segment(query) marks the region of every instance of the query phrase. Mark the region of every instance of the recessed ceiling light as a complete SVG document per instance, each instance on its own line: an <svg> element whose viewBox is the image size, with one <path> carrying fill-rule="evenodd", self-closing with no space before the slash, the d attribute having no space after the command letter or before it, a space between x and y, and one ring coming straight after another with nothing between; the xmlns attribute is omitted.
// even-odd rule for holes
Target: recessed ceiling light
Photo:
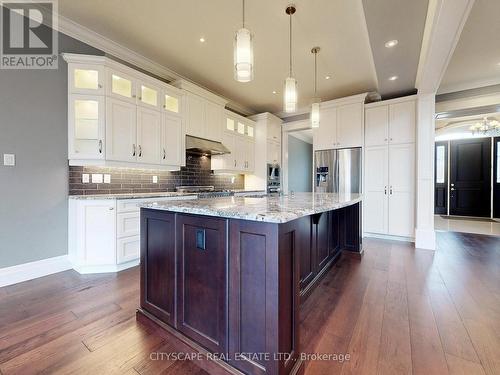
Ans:
<svg viewBox="0 0 500 375"><path fill-rule="evenodd" d="M394 47L398 44L398 40L394 39L394 40L387 41L385 44L386 49L387 48L391 48Z"/></svg>
<svg viewBox="0 0 500 375"><path fill-rule="evenodd" d="M273 90L275 91L272 91L273 94L277 94L277 91Z"/></svg>
<svg viewBox="0 0 500 375"><path fill-rule="evenodd" d="M394 81L398 79L398 76L392 76L388 79L391 81Z"/></svg>
<svg viewBox="0 0 500 375"><path fill-rule="evenodd" d="M202 37L198 40L202 43L206 42L205 41L205 38L203 37Z"/></svg>
<svg viewBox="0 0 500 375"><path fill-rule="evenodd" d="M325 79L329 80L331 78L332 77L328 75L324 77L326 78Z"/></svg>

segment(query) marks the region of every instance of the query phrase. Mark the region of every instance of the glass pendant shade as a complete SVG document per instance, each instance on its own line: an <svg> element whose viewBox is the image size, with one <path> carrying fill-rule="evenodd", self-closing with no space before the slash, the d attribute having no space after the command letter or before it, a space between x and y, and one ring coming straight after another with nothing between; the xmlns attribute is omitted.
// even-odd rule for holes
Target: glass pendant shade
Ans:
<svg viewBox="0 0 500 375"><path fill-rule="evenodd" d="M319 128L320 124L320 100L316 100L312 103L311 108L311 115L310 113L311 127L314 128Z"/></svg>
<svg viewBox="0 0 500 375"><path fill-rule="evenodd" d="M284 90L284 112L288 113L292 113L296 111L297 105L297 83L296 79L292 77L288 77L285 81Z"/></svg>
<svg viewBox="0 0 500 375"><path fill-rule="evenodd" d="M253 70L254 61L253 54L253 37L249 29L241 28L236 32L234 42L234 79L240 82L248 82L253 80L254 71Z"/></svg>

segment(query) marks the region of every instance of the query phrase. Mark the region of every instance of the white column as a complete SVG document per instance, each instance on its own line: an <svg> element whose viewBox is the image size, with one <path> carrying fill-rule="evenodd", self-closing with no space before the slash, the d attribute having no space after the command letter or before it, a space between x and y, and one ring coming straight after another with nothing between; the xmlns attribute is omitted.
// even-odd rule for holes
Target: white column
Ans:
<svg viewBox="0 0 500 375"><path fill-rule="evenodd" d="M415 234L416 238L415 247L424 249L435 250L436 246L434 224L434 144L435 122L434 118L435 114L435 93L431 94L419 94L417 100L417 193L416 226Z"/></svg>

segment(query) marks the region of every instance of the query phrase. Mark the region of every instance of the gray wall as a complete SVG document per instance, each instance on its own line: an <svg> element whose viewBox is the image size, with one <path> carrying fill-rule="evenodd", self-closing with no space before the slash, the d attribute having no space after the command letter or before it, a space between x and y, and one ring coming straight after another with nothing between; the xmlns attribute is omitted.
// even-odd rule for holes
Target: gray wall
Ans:
<svg viewBox="0 0 500 375"><path fill-rule="evenodd" d="M0 70L0 264L1 268L52 257L67 254L67 208L68 186L67 137L67 66L61 57L58 70ZM61 34L59 38L59 52L67 52L102 55L102 52ZM16 157L16 167L3 166L3 153L14 153Z"/></svg>
<svg viewBox="0 0 500 375"><path fill-rule="evenodd" d="M312 192L312 162L313 150L312 145L296 138L289 134L288 143L288 185L289 191L300 192Z"/></svg>

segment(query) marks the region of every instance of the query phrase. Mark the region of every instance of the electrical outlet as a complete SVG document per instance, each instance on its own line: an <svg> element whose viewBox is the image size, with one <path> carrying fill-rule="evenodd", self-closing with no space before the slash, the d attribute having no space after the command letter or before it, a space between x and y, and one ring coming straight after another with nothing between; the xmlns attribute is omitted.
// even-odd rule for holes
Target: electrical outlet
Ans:
<svg viewBox="0 0 500 375"><path fill-rule="evenodd" d="M3 164L5 165L3 166L15 166L15 154L4 154L3 156L4 160Z"/></svg>
<svg viewBox="0 0 500 375"><path fill-rule="evenodd" d="M152 179L153 183L158 183L158 176L153 176Z"/></svg>
<svg viewBox="0 0 500 375"><path fill-rule="evenodd" d="M106 184L110 184L111 182L111 175L109 174L104 174L104 183Z"/></svg>
<svg viewBox="0 0 500 375"><path fill-rule="evenodd" d="M91 179L92 177L92 183L103 183L103 175L101 174L92 174Z"/></svg>
<svg viewBox="0 0 500 375"><path fill-rule="evenodd" d="M90 175L88 174L82 174L82 183L89 183L90 181Z"/></svg>

